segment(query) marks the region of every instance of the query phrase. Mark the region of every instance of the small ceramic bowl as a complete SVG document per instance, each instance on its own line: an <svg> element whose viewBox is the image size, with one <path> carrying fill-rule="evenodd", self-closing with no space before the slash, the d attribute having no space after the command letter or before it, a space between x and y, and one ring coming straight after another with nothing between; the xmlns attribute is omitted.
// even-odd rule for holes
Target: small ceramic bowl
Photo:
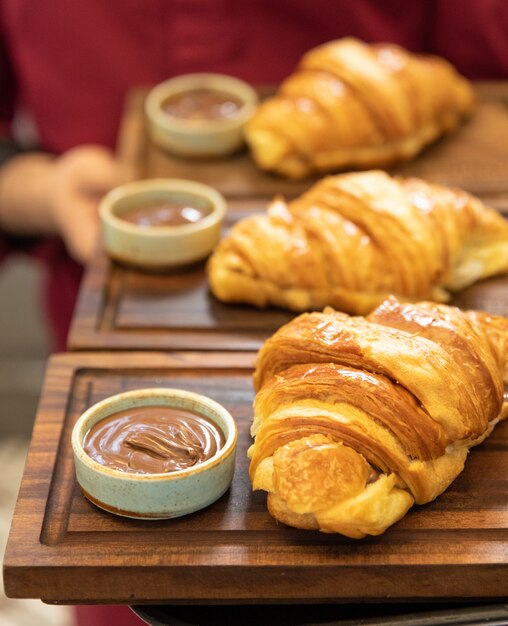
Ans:
<svg viewBox="0 0 508 626"><path fill-rule="evenodd" d="M182 516L206 507L218 499L227 491L233 478L237 437L237 428L233 418L226 409L216 402L202 395L178 389L156 388L125 392L108 398L92 406L81 415L74 427L72 434L72 445L77 479L83 493L95 505L107 511L125 517L147 519L166 519ZM225 444L211 458L192 467L172 472L147 474L126 472L106 466L92 459L84 450L83 443L88 432L99 421L117 412L138 407L155 405L181 408L200 414L214 422L224 432Z"/></svg>
<svg viewBox="0 0 508 626"><path fill-rule="evenodd" d="M132 182L115 188L102 199L99 207L104 245L108 254L117 261L152 271L163 271L170 268L191 264L205 258L213 249L220 239L221 229L226 212L226 201L218 191L206 185L192 181L177 179L148 179ZM205 210L206 215L196 222L174 225L141 226L121 218L135 209L152 204L185 201Z"/></svg>
<svg viewBox="0 0 508 626"><path fill-rule="evenodd" d="M237 150L243 145L243 127L252 115L259 99L256 92L248 83L234 77L221 74L207 73L198 73L179 76L160 83L149 92L145 102L145 109L148 133L152 141L158 146L175 154L188 157L199 157L203 158L228 155ZM195 119L176 116L165 111L165 105L170 99L197 90L207 90L231 95L238 104L236 112L227 117L208 119Z"/></svg>

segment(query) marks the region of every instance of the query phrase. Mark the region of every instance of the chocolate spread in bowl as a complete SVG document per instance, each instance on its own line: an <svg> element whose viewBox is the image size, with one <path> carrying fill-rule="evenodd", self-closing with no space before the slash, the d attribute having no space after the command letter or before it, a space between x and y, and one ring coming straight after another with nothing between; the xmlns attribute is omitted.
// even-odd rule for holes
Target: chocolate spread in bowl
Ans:
<svg viewBox="0 0 508 626"><path fill-rule="evenodd" d="M234 95L218 90L203 88L199 88L175 94L166 99L162 105L162 108L167 114L178 118L192 120L213 120L228 119L235 116L243 105L242 101Z"/></svg>
<svg viewBox="0 0 508 626"><path fill-rule="evenodd" d="M83 442L84 451L95 461L108 467L126 472L150 474L155 473L166 473L190 468L211 458L225 445L225 435L214 422L203 415L179 408L164 406L141 406L117 412L97 422L86 435Z"/></svg>
<svg viewBox="0 0 508 626"><path fill-rule="evenodd" d="M209 215L212 209L212 205L201 198L199 202L193 202L190 197L188 201L182 200L167 200L162 202L148 203L132 209L120 215L122 220L144 227L175 226L193 223L197 222Z"/></svg>

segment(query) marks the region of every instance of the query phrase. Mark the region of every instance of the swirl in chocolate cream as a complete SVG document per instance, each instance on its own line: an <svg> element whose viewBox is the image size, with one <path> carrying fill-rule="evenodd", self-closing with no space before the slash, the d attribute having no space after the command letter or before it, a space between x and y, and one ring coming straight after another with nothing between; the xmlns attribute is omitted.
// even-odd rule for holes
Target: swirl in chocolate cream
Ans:
<svg viewBox="0 0 508 626"><path fill-rule="evenodd" d="M214 456L223 446L225 442L224 434L216 424L201 414L178 408L163 406L142 406L121 411L101 420L90 429L83 442L84 451L95 461L110 468L133 473L167 473L185 469L201 463Z"/></svg>

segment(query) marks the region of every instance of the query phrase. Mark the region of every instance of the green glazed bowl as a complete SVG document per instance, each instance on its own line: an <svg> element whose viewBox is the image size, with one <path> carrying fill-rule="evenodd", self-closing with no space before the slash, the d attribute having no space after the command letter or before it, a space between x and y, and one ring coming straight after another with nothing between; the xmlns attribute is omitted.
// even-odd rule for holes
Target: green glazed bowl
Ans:
<svg viewBox="0 0 508 626"><path fill-rule="evenodd" d="M222 496L230 486L234 472L237 437L236 423L228 411L218 403L202 395L178 389L155 388L129 391L108 398L92 406L81 415L74 427L72 434L72 444L77 480L84 495L94 504L100 508L120 516L142 519L166 519L182 516L206 507ZM110 468L95 461L84 451L83 442L86 435L97 422L119 411L135 407L161 405L189 410L203 415L218 425L225 435L225 445L211 458L190 468L168 473L150 474L132 473Z"/></svg>

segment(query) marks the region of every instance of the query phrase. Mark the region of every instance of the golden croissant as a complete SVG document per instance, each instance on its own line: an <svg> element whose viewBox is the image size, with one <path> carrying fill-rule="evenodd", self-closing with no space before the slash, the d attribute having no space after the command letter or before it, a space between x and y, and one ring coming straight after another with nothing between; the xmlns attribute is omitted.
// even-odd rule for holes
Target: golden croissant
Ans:
<svg viewBox="0 0 508 626"><path fill-rule="evenodd" d="M261 307L275 305L296 311L321 310L327 305L349 313L366 314L392 294L405 301L429 300L446 303L451 294L480 279L508 271L508 223L494 210L485 206L481 201L463 191L430 184L416 178L402 179L392 178L380 170L325 177L300 197L288 203L280 199L273 203L266 214L252 216L237 223L217 247L208 264L209 283L216 298L226 302L245 302Z"/></svg>
<svg viewBox="0 0 508 626"><path fill-rule="evenodd" d="M260 167L293 178L301 178L313 172L326 172L349 168L365 169L384 166L413 157L443 133L454 129L474 110L475 98L471 84L443 58L413 54L393 44L368 45L351 37L327 43L311 50L303 56L295 72L282 83L276 95L261 103L244 130L255 161Z"/></svg>
<svg viewBox="0 0 508 626"><path fill-rule="evenodd" d="M257 392L252 433L256 440L249 450L252 488L268 491L268 509L275 518L294 527L340 533L353 538L380 534L406 514L411 505L427 503L442 493L462 470L469 448L483 441L501 419L508 415L508 399L504 392L504 382L508 382L508 320L477 312L464 312L454 307L432 303L402 304L390 297L367 317L353 317L331 310L302 314L276 332L264 345L258 356L254 379Z"/></svg>

